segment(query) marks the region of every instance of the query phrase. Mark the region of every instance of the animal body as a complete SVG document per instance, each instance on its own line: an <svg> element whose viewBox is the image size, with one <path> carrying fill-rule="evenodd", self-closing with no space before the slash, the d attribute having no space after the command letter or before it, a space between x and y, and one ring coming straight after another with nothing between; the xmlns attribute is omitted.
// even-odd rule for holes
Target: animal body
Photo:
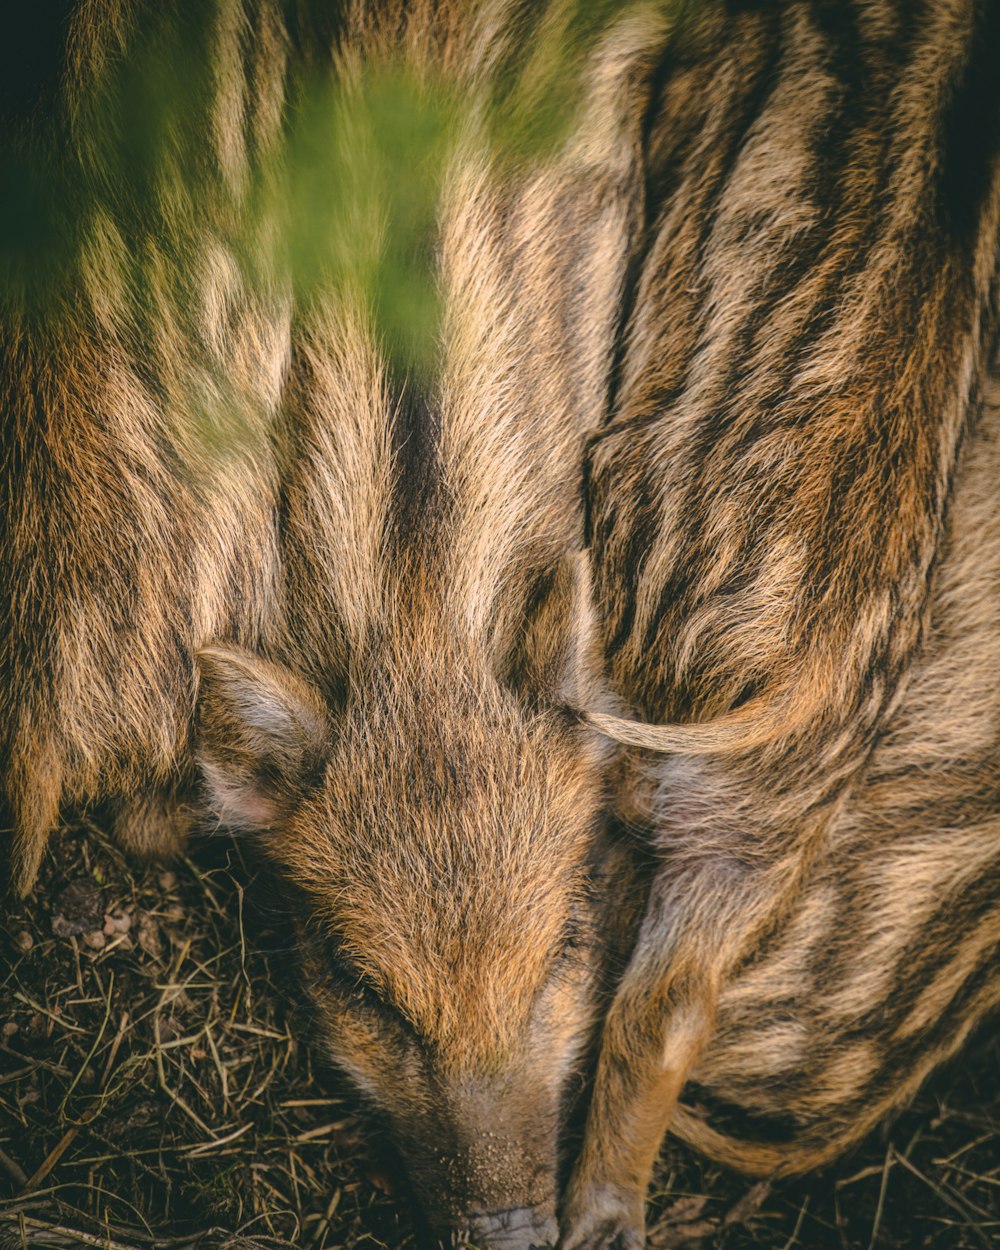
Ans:
<svg viewBox="0 0 1000 1250"><path fill-rule="evenodd" d="M221 66L208 81L208 173L194 160L192 198L221 210L192 216L159 248L175 168L139 215L152 305L134 326L129 301L140 296L108 258L130 205L103 201L65 302L11 318L5 497L4 570L11 612L3 636L7 692L4 794L15 831L15 861L23 887L63 804L140 801L150 784L170 784L183 804L196 753L209 809L225 826L247 832L289 901L323 1047L389 1120L431 1233L446 1239L554 1243L559 1130L602 1004L598 959L603 775L607 742L569 709L598 697L579 475L586 434L604 415L619 298L632 225L641 126L631 95L649 57L643 20L610 31L584 70L583 119L545 159L507 168L478 137L476 112L518 13L508 5L395 4L347 7L326 57L345 110L376 80L457 81L470 108L443 173L432 259L442 318L434 367L406 373L388 350L368 291L330 280L294 299L276 262L244 273L231 220L252 212L251 142L272 143L297 76L292 35L277 9L221 4L208 25ZM107 25L91 30L89 9L73 16L103 55L137 56L128 38L157 15L111 7ZM237 410L242 443L216 460L197 438L214 415L188 407L225 384L218 406ZM149 831L152 848L170 846L170 827ZM250 92L258 74L271 96ZM244 133L261 114L262 136ZM197 664L197 727L191 742Z"/></svg>
<svg viewBox="0 0 1000 1250"><path fill-rule="evenodd" d="M754 1173L804 1171L833 1159L911 1095L935 1065L953 1056L1000 1001L995 965L1000 937L997 723L1000 716L994 614L1000 586L1000 533L995 487L1000 469L1000 388L992 378L956 466L954 494L938 567L933 576L925 638L909 671L906 692L831 829L825 857L813 867L788 920L721 992L713 1043L696 1064L686 1102L717 1103L717 1122L682 1105L672 1122L672 1132L720 1160ZM722 1126L737 1107L745 1117L737 1133Z"/></svg>
<svg viewBox="0 0 1000 1250"><path fill-rule="evenodd" d="M477 129L477 101L543 8L420 2L345 5L330 28L263 3L213 7L206 157L191 185L217 213L186 212L164 194L143 227L112 197L89 223L61 318L7 317L4 336L2 787L24 887L62 805L108 801L133 844L170 846L198 758L208 809L248 835L288 901L322 1046L389 1122L433 1237L503 1247L641 1245L645 1187L666 1130L746 1171L803 1171L844 1150L956 1048L995 1002L998 689L996 405L980 403L995 336L998 211L995 10L964 0L924 6L757 3L695 7L678 36L658 8L623 6L585 56L581 113L556 148L511 169L490 158ZM280 140L299 76L318 63L332 69L348 101L371 77L401 64L419 81L450 77L472 103L443 172L431 256L442 319L431 366L406 372L392 359L364 293L321 281L295 301L262 229L253 279L241 267L231 232L251 203L241 171ZM72 11L70 102L151 16L110 4ZM585 1135L564 1195L558 1177L566 1118L595 1045L598 1051ZM239 412L242 441L222 458L203 439L205 411ZM135 304L124 263L138 245L151 301Z"/></svg>
<svg viewBox="0 0 1000 1250"><path fill-rule="evenodd" d="M259 850L288 895L321 1044L387 1121L432 1236L496 1245L555 1244L559 1136L602 1005L597 892L605 742L568 709L594 698L593 637L579 483L584 436L602 415L630 219L632 141L616 124L613 99L582 142L546 169L499 180L476 152L457 151L442 193L437 261L443 311L439 367L428 379L399 379L386 367L363 311L320 296L298 325L287 396L292 413L283 505L281 667L220 647L202 652L198 751L214 808L226 824L256 831ZM360 23L341 46L343 76L412 40L410 56L456 56L471 33L460 25L448 41L446 14L413 7Z"/></svg>
<svg viewBox="0 0 1000 1250"><path fill-rule="evenodd" d="M724 1160L752 1170L804 1171L842 1150L955 1046L997 1001L998 659L995 505L986 484L995 468L995 411L978 416L996 334L1000 85L990 69L1000 45L996 5L787 5L708 10L667 74L650 124L646 242L625 316L617 394L589 457L591 541L608 671L615 690L657 728L602 722L638 752L621 785L623 815L647 829L662 859L633 957L606 1018L587 1137L568 1198L567 1246L640 1245L647 1175L667 1125ZM712 1100L760 1117L739 1143L711 1113ZM675 1103L693 1073L707 1092L708 1120Z"/></svg>
<svg viewBox="0 0 1000 1250"><path fill-rule="evenodd" d="M14 266L6 268L0 347L3 424L0 433L0 669L0 804L12 829L11 868L21 889L31 887L47 837L65 807L104 802L125 844L138 851L177 849L187 823L185 790L190 788L195 645L217 635L257 646L274 594L277 479L270 440L289 351L290 308L282 291L246 281L229 244L231 215L240 212L242 175L251 157L277 142L284 91L286 41L277 6L264 3L244 16L242 6L218 5L211 21L198 24L202 56L216 58L218 86L210 114L198 113L176 129L167 119L142 170L103 141L126 125L128 57L143 18L155 28L160 16L124 4L46 5L9 46L18 70L33 67L20 89L5 94L4 158L11 173L35 156L39 180L52 179L53 192L33 203L27 183L22 214L49 220L38 256L25 249L26 288L48 264L54 271L50 286L18 295ZM100 123L94 120L117 87L125 103ZM244 46L255 90L244 75Z"/></svg>

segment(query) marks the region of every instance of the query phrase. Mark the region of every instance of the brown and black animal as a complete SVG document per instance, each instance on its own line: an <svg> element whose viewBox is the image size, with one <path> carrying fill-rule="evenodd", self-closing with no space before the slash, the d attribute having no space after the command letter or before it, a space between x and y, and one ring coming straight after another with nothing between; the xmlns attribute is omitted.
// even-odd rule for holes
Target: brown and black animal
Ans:
<svg viewBox="0 0 1000 1250"><path fill-rule="evenodd" d="M215 635L256 646L274 598L277 478L271 439L290 351L290 307L282 289L268 286L268 258L260 246L260 280L250 284L234 253L232 221L246 201L245 171L278 140L289 48L278 4L220 4L195 23L214 89L209 106L127 139L135 85L164 43L185 33L154 7L109 3L46 5L14 28L7 55L34 68L15 91L6 83L3 135L8 211L0 349L0 807L11 830L10 862L15 883L30 888L48 837L65 807L106 803L124 843L138 852L175 849L187 823L184 789L193 780L190 739L195 694L193 648Z"/></svg>
<svg viewBox="0 0 1000 1250"><path fill-rule="evenodd" d="M622 818L646 828L660 859L643 927L606 1019L586 1140L568 1193L563 1243L570 1248L641 1245L643 1195L666 1128L732 1164L756 1171L805 1171L846 1148L956 1047L997 1002L1000 693L995 406L979 412L996 337L1000 204L1000 10L994 5L942 2L927 6L758 4L706 8L672 61L651 116L646 174L646 242L624 318L615 399L589 453L591 544L609 681L648 724L592 718L630 749L618 790ZM676 1103L692 1077L716 1122Z"/></svg>
<svg viewBox="0 0 1000 1250"><path fill-rule="evenodd" d="M905 694L830 830L825 856L813 866L786 923L764 943L720 994L713 1042L694 1068L693 1081L671 1123L674 1134L730 1165L756 1172L802 1171L827 1163L913 1094L934 1066L952 1057L1000 1001L996 954L1000 936L1000 741L1000 689L996 619L1000 588L1000 514L995 493L1000 466L1000 386L989 379L982 411L975 416L959 458L947 527L931 588L924 640L909 670ZM708 1118L692 1113L688 1101L709 1108Z"/></svg>
<svg viewBox="0 0 1000 1250"><path fill-rule="evenodd" d="M99 199L59 304L10 315L7 326L3 573L5 590L3 796L14 827L14 863L25 888L62 806L112 801L127 820L157 786L189 805L197 654L197 753L211 813L228 828L247 830L289 898L324 1049L388 1118L434 1235L513 1245L556 1241L557 1163L564 1108L602 1007L593 860L600 859L605 739L569 709L597 701L580 480L585 434L602 419L634 210L641 113L633 98L648 77L650 18L622 21L591 49L581 117L553 152L518 167L494 158L476 123L497 60L526 17L516 4L424 3L346 6L327 62L343 104L401 69L414 81L449 78L469 107L445 170L431 251L442 320L433 365L406 376L387 349L369 292L330 280L294 302L277 261L243 269L230 224L252 210L248 144L277 143L296 50L279 11L220 4L208 26L214 46L202 160L193 162L190 213L170 199L179 170L163 169L163 200L141 201L138 237L120 238L132 206ZM110 6L103 23L76 9L68 43L91 57L65 90L71 105L104 63L131 57L130 26L154 15ZM234 449L212 447L213 401L243 436ZM164 850L174 834L148 818L142 845ZM127 265L139 249L142 288Z"/></svg>
<svg viewBox="0 0 1000 1250"><path fill-rule="evenodd" d="M218 646L202 651L198 751L213 808L227 825L255 830L258 850L288 894L322 1045L387 1121L433 1236L500 1247L555 1244L560 1135L603 1006L599 893L605 740L570 710L597 699L580 483L584 438L604 413L619 296L632 223L638 112L629 106L629 58L644 55L643 26L625 25L594 53L585 125L540 167L500 173L486 160L474 134L459 142L441 188L435 263L443 312L438 360L429 376L401 379L382 357L367 312L334 292L317 297L297 326L286 396L290 413L281 546L283 620L269 660ZM341 82L362 81L383 58L472 65L483 31L456 19L464 7L388 7L348 29L338 55Z"/></svg>
<svg viewBox="0 0 1000 1250"><path fill-rule="evenodd" d="M215 213L154 197L155 217L108 199L90 218L57 316L8 315L4 324L2 791L24 886L62 805L110 801L134 843L170 844L156 789L187 803L195 746L213 813L248 832L289 899L324 1048L389 1119L434 1236L514 1248L556 1241L570 1247L639 1245L647 1174L667 1128L738 1168L802 1171L847 1146L956 1047L995 1000L997 662L993 410L977 417L994 335L997 223L994 11L963 0L932 5L705 4L670 41L660 11L627 8L591 50L581 117L557 150L515 169L492 161L476 130L479 93L541 8L423 2L340 5L328 44L291 20L295 7L215 5L208 26L212 76L189 186ZM401 374L361 293L321 283L296 305L263 230L251 281L231 243L232 222L249 211L239 170L279 139L300 60L330 65L348 96L386 66L455 78L471 103L445 174L430 253L443 317L432 368ZM604 828L610 784L615 818L655 852L648 908L613 1002L606 998L607 904L621 881ZM65 99L121 61L149 12L113 5L73 9ZM556 1193L565 1108L598 1027L601 1046L584 1144L567 1195ZM246 435L223 457L204 436L206 412ZM594 591L583 552L587 504Z"/></svg>

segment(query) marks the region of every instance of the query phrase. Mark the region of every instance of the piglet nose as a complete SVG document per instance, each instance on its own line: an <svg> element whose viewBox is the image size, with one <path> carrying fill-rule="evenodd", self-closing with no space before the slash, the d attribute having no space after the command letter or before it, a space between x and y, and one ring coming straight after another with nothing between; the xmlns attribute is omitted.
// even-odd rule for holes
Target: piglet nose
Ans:
<svg viewBox="0 0 1000 1250"><path fill-rule="evenodd" d="M452 1234L452 1243L455 1248L473 1247L477 1250L552 1250L558 1239L558 1228L553 1211L542 1207L518 1207L494 1212L469 1212L461 1227Z"/></svg>

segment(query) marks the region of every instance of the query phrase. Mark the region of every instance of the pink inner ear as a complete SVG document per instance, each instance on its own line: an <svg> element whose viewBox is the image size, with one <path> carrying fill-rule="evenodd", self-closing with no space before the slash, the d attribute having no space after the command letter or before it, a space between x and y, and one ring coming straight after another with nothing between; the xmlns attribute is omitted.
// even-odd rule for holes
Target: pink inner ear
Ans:
<svg viewBox="0 0 1000 1250"><path fill-rule="evenodd" d="M277 822L278 814L278 807L276 803L257 792L242 795L238 815L240 823L260 829L272 828Z"/></svg>
<svg viewBox="0 0 1000 1250"><path fill-rule="evenodd" d="M229 826L250 829L269 829L278 822L279 804L251 781L229 774L217 764L203 758L201 762L202 770L209 790L211 805L222 823Z"/></svg>

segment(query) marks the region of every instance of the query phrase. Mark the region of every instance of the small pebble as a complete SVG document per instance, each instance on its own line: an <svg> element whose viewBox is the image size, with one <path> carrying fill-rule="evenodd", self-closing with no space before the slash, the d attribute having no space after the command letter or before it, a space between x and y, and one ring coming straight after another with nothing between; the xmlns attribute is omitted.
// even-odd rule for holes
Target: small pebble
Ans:
<svg viewBox="0 0 1000 1250"><path fill-rule="evenodd" d="M34 940L31 934L26 930L18 933L15 937L15 946L22 952L27 952L31 950L34 944Z"/></svg>
<svg viewBox="0 0 1000 1250"><path fill-rule="evenodd" d="M103 949L106 944L106 939L105 934L102 930L99 929L83 934L83 941L85 945L92 949L97 950Z"/></svg>
<svg viewBox="0 0 1000 1250"><path fill-rule="evenodd" d="M159 959L162 953L162 945L158 923L149 913L141 912L138 917L137 928L137 934L139 946L146 954L155 959Z"/></svg>
<svg viewBox="0 0 1000 1250"><path fill-rule="evenodd" d="M9 1021L4 1023L0 1031L0 1036L5 1042L17 1033L19 1027L17 1023L13 1021Z"/></svg>
<svg viewBox="0 0 1000 1250"><path fill-rule="evenodd" d="M161 888L166 891L172 890L177 884L177 875L172 871L167 870L159 874L158 878L158 882Z"/></svg>
<svg viewBox="0 0 1000 1250"><path fill-rule="evenodd" d="M132 922L131 916L125 913L106 914L103 931L106 937L112 938L120 934L125 934L130 930Z"/></svg>

